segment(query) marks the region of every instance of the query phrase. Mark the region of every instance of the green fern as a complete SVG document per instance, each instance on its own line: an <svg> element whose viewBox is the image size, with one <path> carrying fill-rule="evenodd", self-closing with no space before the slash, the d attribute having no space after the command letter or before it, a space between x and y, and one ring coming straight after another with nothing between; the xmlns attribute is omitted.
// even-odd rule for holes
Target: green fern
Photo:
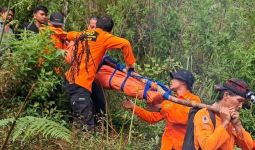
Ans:
<svg viewBox="0 0 255 150"><path fill-rule="evenodd" d="M5 126L6 126L10 123L13 122L14 118L7 118L9 119L4 119L0 120L0 127Z"/></svg>
<svg viewBox="0 0 255 150"><path fill-rule="evenodd" d="M43 137L48 138L61 139L71 143L71 131L66 128L60 124L50 120L44 118L40 118L29 116L25 116L27 117L20 118L17 120L15 128L12 135L12 140L15 141L19 139L23 139L21 140L24 141L34 137L38 135L42 135ZM4 127L8 125L9 123L13 121L13 118L9 118L11 119L4 119L0 120L0 127Z"/></svg>

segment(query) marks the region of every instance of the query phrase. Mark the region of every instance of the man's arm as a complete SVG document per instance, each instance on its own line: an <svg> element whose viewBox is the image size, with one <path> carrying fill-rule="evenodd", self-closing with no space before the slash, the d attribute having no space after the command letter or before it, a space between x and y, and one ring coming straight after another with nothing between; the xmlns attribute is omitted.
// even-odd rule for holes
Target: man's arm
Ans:
<svg viewBox="0 0 255 150"><path fill-rule="evenodd" d="M151 112L144 109L132 103L130 100L125 100L127 101L123 101L122 105L124 106L122 107L129 109L135 113L138 117L147 122L151 124L157 123L158 122L162 120L163 120L163 116L159 113L161 112Z"/></svg>
<svg viewBox="0 0 255 150"><path fill-rule="evenodd" d="M237 146L244 150L251 150L253 146L253 141L251 135L247 132L245 130L242 125L241 121L240 120L239 112L234 109L236 108L230 108L231 116L231 122L232 124L235 129L236 134L235 138Z"/></svg>
<svg viewBox="0 0 255 150"><path fill-rule="evenodd" d="M67 33L66 39L69 41L73 41L78 38L80 37L83 32L71 31Z"/></svg>
<svg viewBox="0 0 255 150"><path fill-rule="evenodd" d="M109 37L104 43L104 44L107 50L108 49L116 49L120 48L122 51L126 65L128 66L126 67L132 68L136 61L134 56L132 47L129 41L123 38L121 38L113 35Z"/></svg>
<svg viewBox="0 0 255 150"><path fill-rule="evenodd" d="M245 130L243 127L241 130L241 137L240 134L237 134L236 139L237 146L241 148L243 150L251 150L253 147L253 141L251 135L246 131Z"/></svg>

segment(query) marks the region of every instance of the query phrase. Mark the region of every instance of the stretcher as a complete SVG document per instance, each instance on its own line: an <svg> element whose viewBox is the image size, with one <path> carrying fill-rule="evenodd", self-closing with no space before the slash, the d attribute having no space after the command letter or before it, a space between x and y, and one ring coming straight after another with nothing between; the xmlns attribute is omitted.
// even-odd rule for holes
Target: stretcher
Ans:
<svg viewBox="0 0 255 150"><path fill-rule="evenodd" d="M142 76L134 72L133 70L125 71L125 67L123 64L119 63L108 56L105 56L102 62L99 67L99 69L96 75L96 79L100 82L103 87L103 88L115 90L119 91L123 91L127 96L135 97L142 100L143 99L147 101L147 103L158 103L163 101L164 99L162 94L158 91L157 90L157 86L160 86L165 92L166 93L170 94L171 92L168 88L160 82L154 82L150 79Z"/></svg>

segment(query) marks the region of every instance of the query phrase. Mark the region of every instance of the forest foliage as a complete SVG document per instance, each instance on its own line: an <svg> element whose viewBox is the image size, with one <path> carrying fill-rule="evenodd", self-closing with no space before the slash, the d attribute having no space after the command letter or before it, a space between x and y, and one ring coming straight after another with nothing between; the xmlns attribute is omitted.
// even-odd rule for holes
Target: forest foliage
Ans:
<svg viewBox="0 0 255 150"><path fill-rule="evenodd" d="M36 83L36 87L26 108L17 124L17 128L14 132L8 146L12 149L18 147L32 149L38 148L51 149L62 148L101 149L107 147L113 149L155 149L159 147L161 134L164 128L164 122L154 125L148 125L135 117L132 130L128 130L132 113L119 108L121 101L126 98L123 94L112 91L106 91L107 100L109 104L109 112L106 122L111 123L102 132L94 134L84 133L77 133L73 131L70 119L70 106L63 86L64 76L60 77L52 68L60 66L64 71L66 67L63 61L64 53L55 49L48 37L48 32L37 35L28 32L20 31L20 26L25 22L32 21L32 9L39 4L47 6L49 10L49 14L56 11L63 13L65 17L65 31L80 31L86 28L89 17L93 15L110 15L114 20L115 24L113 33L121 37L125 37L131 41L137 60L137 72L155 80L159 80L167 84L169 80L168 72L181 68L189 69L194 73L197 79L195 85L194 92L200 96L205 103L213 103L215 99L213 88L214 84L223 82L232 77L240 78L247 81L251 89L255 91L255 1L245 0L205 0L201 1L197 0L145 0L141 1L133 0L26 0L11 0L11 7L15 8L15 19L13 23L15 30L21 33L19 41L14 37L6 37L2 42L0 48L0 101L0 143L2 143L14 115L23 101L32 84ZM241 114L242 120L246 129L255 137L255 109L248 101ZM114 52L109 52L114 58L122 60L122 54ZM21 126L27 125L28 121L34 122L37 118L38 124L31 124L26 128ZM7 6L9 1L0 0L1 6ZM145 103L138 100L139 105L146 107ZM43 121L50 126L39 126ZM44 63L38 65L38 60L43 59ZM129 133L133 134L130 142L128 139ZM49 51L49 54L45 55L45 50ZM60 130L54 130L57 125ZM54 131L53 135L50 131Z"/></svg>

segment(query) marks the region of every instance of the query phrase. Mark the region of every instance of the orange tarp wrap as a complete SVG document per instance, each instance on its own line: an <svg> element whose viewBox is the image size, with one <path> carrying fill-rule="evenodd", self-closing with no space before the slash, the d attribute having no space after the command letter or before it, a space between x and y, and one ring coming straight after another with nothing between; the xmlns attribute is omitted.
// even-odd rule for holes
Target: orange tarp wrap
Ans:
<svg viewBox="0 0 255 150"><path fill-rule="evenodd" d="M110 79L115 69L112 67L108 65L103 65L97 73L96 75L96 79L98 79L104 88L117 90L120 91L121 91L121 86L126 77L127 74L123 72L117 70L113 77L112 76L111 85L110 87ZM145 87L145 83L140 80L130 76L126 81L125 85L123 89L125 94L132 97L136 97L139 99L143 99L143 96ZM147 102L150 103L157 101L163 101L163 98L160 93L156 91L155 85L152 84L152 86L147 92L147 96L146 94L147 100Z"/></svg>

